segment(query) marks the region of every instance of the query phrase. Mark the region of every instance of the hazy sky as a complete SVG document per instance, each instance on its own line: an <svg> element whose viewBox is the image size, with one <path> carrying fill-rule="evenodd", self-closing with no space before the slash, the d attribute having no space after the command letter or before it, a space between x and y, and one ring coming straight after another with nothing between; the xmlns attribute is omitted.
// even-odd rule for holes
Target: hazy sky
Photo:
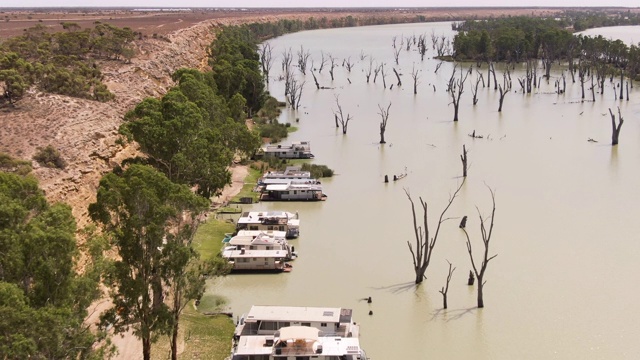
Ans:
<svg viewBox="0 0 640 360"><path fill-rule="evenodd" d="M391 7L438 7L479 6L560 6L567 7L574 6L604 6L639 7L640 3L636 0L555 0L423 0L288 0L172 0L49 0L1 0L0 7L132 7L138 6L143 7Z"/></svg>

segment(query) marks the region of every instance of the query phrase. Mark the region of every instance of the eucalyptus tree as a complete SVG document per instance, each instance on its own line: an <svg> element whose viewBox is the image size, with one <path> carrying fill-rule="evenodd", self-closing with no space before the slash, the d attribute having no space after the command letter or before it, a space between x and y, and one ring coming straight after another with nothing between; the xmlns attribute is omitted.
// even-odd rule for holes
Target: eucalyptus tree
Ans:
<svg viewBox="0 0 640 360"><path fill-rule="evenodd" d="M69 206L61 203L49 204L36 179L31 175L24 176L0 171L0 333L0 359L99 359L109 357L111 350L107 343L99 343L107 335L102 330L90 330L91 324L85 323L88 307L100 295L99 286L102 264L100 239L90 236L85 244L86 257L83 263L83 274L77 274L79 249L76 243L76 223Z"/></svg>
<svg viewBox="0 0 640 360"><path fill-rule="evenodd" d="M179 312L171 311L165 300L165 289L174 286L188 287L189 278L183 277L183 271L194 253L190 248L190 236L199 214L208 207L208 201L194 194L187 186L176 184L152 167L134 164L119 173L113 172L106 175L100 181L96 202L89 206L89 213L92 219L100 224L106 233L112 246L117 252L117 257L105 275L105 282L109 287L113 306L101 316L103 324L111 324L116 334L132 329L135 336L141 339L143 347L143 360L149 360L151 355L151 344L162 334L170 333L179 319Z"/></svg>

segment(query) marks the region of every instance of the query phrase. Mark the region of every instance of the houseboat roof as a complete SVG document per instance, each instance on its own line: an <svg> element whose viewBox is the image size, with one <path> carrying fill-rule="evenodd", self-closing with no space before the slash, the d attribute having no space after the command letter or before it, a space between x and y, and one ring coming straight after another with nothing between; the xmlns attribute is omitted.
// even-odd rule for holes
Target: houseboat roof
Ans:
<svg viewBox="0 0 640 360"><path fill-rule="evenodd" d="M304 321L315 322L329 322L333 323L346 322L351 322L352 310L348 309L324 307L304 307L282 306L264 306L254 305L245 317L245 322L268 321L279 321L300 322Z"/></svg>
<svg viewBox="0 0 640 360"><path fill-rule="evenodd" d="M283 250L245 250L227 250L223 251L222 256L226 258L274 258L278 259L287 257L288 255L287 251Z"/></svg>
<svg viewBox="0 0 640 360"><path fill-rule="evenodd" d="M243 216L239 218L237 223L242 224L261 223L266 220L271 220L272 218L275 222L274 225L281 224L299 225L299 220L296 214L291 213L283 211L269 211L267 212L257 211L255 212L246 212L241 215Z"/></svg>
<svg viewBox="0 0 640 360"><path fill-rule="evenodd" d="M312 184L292 182L290 180L285 183L276 184L272 184L266 185L266 191L277 191L298 190L313 190L322 191L322 186L319 184Z"/></svg>
<svg viewBox="0 0 640 360"><path fill-rule="evenodd" d="M287 166L284 171L270 171L264 174L263 177L266 178L291 177L310 178L311 174L309 171L303 171L300 166Z"/></svg>
<svg viewBox="0 0 640 360"><path fill-rule="evenodd" d="M282 236L275 236L267 234L261 232L257 235L254 236L250 235L237 235L231 238L228 243L230 245L262 245L281 244L287 240L285 240L286 232L282 231Z"/></svg>
<svg viewBox="0 0 640 360"><path fill-rule="evenodd" d="M261 235L261 234L278 239L282 238L286 238L286 231L268 230L240 230L237 232L237 236L247 236L256 237Z"/></svg>
<svg viewBox="0 0 640 360"><path fill-rule="evenodd" d="M328 337L318 336L313 347L315 349L322 348L322 357L337 357L349 354L355 355L360 353L360 347L359 338L333 337ZM238 341L237 346L234 350L234 355L242 355L246 356L253 355L271 355L274 348L270 346L265 346L268 340L274 341L274 336L266 335L257 335L255 336L242 336ZM279 341L283 341L281 337ZM316 356L319 354L312 354ZM310 355L308 352L306 355Z"/></svg>

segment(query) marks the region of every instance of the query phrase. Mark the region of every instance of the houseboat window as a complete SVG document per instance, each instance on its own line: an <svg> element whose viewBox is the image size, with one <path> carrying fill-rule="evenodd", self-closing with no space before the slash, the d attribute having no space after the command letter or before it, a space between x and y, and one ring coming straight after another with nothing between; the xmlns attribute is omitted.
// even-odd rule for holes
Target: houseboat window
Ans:
<svg viewBox="0 0 640 360"><path fill-rule="evenodd" d="M280 322L280 327L287 327L291 326L291 323L289 322Z"/></svg>
<svg viewBox="0 0 640 360"><path fill-rule="evenodd" d="M297 194L297 190L295 190L293 191L294 195Z"/></svg>
<svg viewBox="0 0 640 360"><path fill-rule="evenodd" d="M284 226L279 226L279 231L284 231Z"/></svg>
<svg viewBox="0 0 640 360"><path fill-rule="evenodd" d="M274 226L269 226L268 225L267 230L274 230L273 227Z"/></svg>
<svg viewBox="0 0 640 360"><path fill-rule="evenodd" d="M311 325L311 323L307 322L303 322L302 321L301 326L305 326L310 327Z"/></svg>
<svg viewBox="0 0 640 360"><path fill-rule="evenodd" d="M320 326L323 327L327 327L327 323L321 323Z"/></svg>
<svg viewBox="0 0 640 360"><path fill-rule="evenodd" d="M255 250L256 247L252 245L250 245L250 250Z"/></svg>
<svg viewBox="0 0 640 360"><path fill-rule="evenodd" d="M310 357L306 356L296 356L296 360L310 360Z"/></svg>
<svg viewBox="0 0 640 360"><path fill-rule="evenodd" d="M272 247L271 246L267 246L266 249L267 250L272 250Z"/></svg>
<svg viewBox="0 0 640 360"><path fill-rule="evenodd" d="M253 261L257 261L257 258L252 258Z"/></svg>
<svg viewBox="0 0 640 360"><path fill-rule="evenodd" d="M251 226L250 225L249 230L258 230L258 227L256 226Z"/></svg>
<svg viewBox="0 0 640 360"><path fill-rule="evenodd" d="M260 326L260 330L278 330L276 322L267 321L263 321Z"/></svg>

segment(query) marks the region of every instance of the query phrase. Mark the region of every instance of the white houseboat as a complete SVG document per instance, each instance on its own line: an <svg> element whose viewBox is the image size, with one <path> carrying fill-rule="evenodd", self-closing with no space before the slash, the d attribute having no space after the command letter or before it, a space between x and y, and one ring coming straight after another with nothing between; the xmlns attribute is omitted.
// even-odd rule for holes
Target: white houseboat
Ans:
<svg viewBox="0 0 640 360"><path fill-rule="evenodd" d="M260 197L260 201L324 201L327 197L322 191L322 186L319 182L315 181L308 181L304 183L298 183L290 182L282 184L278 184L266 185L262 190Z"/></svg>
<svg viewBox="0 0 640 360"><path fill-rule="evenodd" d="M242 230L238 231L237 235L230 238L226 243L225 250L281 250L286 251L287 254L285 260L294 260L297 256L294 246L290 246L286 239L286 231L270 231Z"/></svg>
<svg viewBox="0 0 640 360"><path fill-rule="evenodd" d="M298 182L304 182L312 180L311 177L311 173L308 171L302 171L300 166L289 166L283 171L270 171L264 174L258 181L258 185L265 185L286 183L291 181Z"/></svg>
<svg viewBox="0 0 640 360"><path fill-rule="evenodd" d="M273 158L290 159L309 159L314 157L310 150L310 141L302 141L300 142L294 142L290 145L267 145L263 147L259 150L258 154L266 158L273 157Z"/></svg>
<svg viewBox="0 0 640 360"><path fill-rule="evenodd" d="M300 220L297 213L295 214L282 211L256 211L252 212L246 212L237 220L236 231L245 230L274 231L284 231L286 234L286 238L297 238L299 235Z"/></svg>
<svg viewBox="0 0 640 360"><path fill-rule="evenodd" d="M231 270L236 272L243 271L274 271L278 272L283 271L287 272L291 270L291 265L286 262L289 257L290 259L290 252L286 250L249 250L242 248L244 249L226 249L222 251L222 256L229 261L232 266Z"/></svg>
<svg viewBox="0 0 640 360"><path fill-rule="evenodd" d="M367 360L366 354L359 344L359 328L353 320L352 309L315 307L258 306L253 306L248 314L242 316L236 328L234 335L234 343L230 360L296 360L300 359L337 360Z"/></svg>

